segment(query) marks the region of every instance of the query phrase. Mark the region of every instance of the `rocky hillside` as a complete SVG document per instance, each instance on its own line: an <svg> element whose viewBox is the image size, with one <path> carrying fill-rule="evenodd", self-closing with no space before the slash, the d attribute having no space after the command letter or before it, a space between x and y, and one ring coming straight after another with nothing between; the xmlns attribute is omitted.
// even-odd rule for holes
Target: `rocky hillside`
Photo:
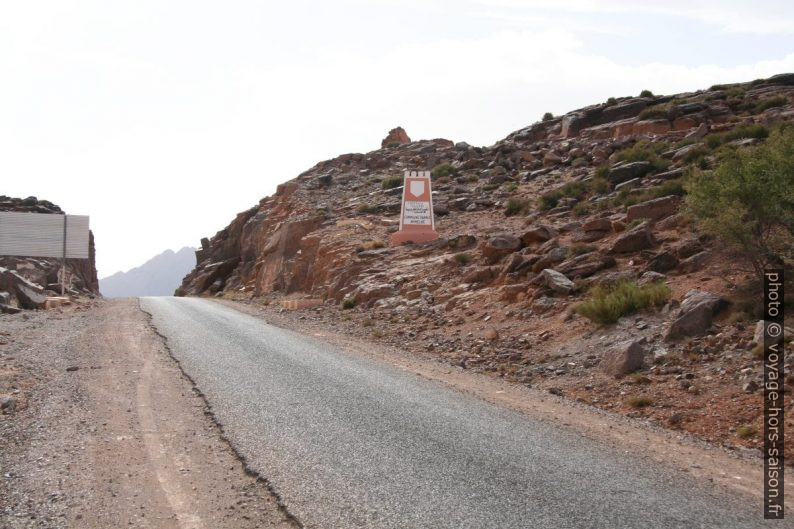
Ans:
<svg viewBox="0 0 794 529"><path fill-rule="evenodd" d="M195 248L185 247L175 253L170 249L150 259L140 266L131 269L126 272L118 272L110 276L100 279L99 284L102 295L109 298L122 297L155 296L163 296L172 295L174 290L179 284L184 275L196 266Z"/></svg>
<svg viewBox="0 0 794 529"><path fill-rule="evenodd" d="M318 305L301 316L371 338L433 353L458 366L533 385L589 404L642 417L731 445L759 446L762 365L754 349L756 322L735 301L748 276L726 260L680 209L687 170L713 168L722 152L763 142L776 123L794 120L794 73L675 95L614 98L527 126L487 148L442 139L411 141L402 129L392 130L377 151L344 155L319 163L238 216L197 250L197 265L177 291L178 295L224 296L298 308ZM403 170L433 169L436 227L442 239L424 245L386 246L389 233L397 230ZM640 310L611 315L595 298L618 288L627 289Z"/></svg>
<svg viewBox="0 0 794 529"><path fill-rule="evenodd" d="M15 312L22 309L42 308L48 295L56 296L60 294L59 274L61 263L60 259L32 257L14 257L0 256L0 309L4 312ZM93 233L89 232L89 259L67 259L67 275L69 283L67 294L76 296L80 295L93 296L100 294L95 263L95 251ZM35 196L23 199L0 196L0 211L29 212L51 214L64 214L60 207L46 200L38 200Z"/></svg>

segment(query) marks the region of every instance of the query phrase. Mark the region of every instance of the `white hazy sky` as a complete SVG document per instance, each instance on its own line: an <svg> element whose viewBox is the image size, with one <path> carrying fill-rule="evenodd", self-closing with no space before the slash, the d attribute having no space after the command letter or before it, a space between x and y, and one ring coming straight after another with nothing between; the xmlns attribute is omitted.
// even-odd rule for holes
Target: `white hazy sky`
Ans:
<svg viewBox="0 0 794 529"><path fill-rule="evenodd" d="M441 137L485 146L538 119L546 111L561 113L614 96L638 94L644 87L661 94L688 91L723 82L745 81L794 70L794 2L670 0L655 3L632 0L424 0L304 2L230 1L7 1L0 1L0 194L45 198L60 204L68 213L92 215L100 278L135 266L166 249L191 245L223 228L235 215L275 191L275 186L320 161L341 153L373 151L390 128L401 124L413 139Z"/></svg>

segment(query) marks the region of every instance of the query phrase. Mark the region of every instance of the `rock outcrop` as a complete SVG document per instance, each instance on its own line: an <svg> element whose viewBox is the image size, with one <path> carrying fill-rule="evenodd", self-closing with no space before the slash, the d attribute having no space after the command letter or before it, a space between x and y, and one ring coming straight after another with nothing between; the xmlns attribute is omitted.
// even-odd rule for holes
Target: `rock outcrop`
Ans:
<svg viewBox="0 0 794 529"><path fill-rule="evenodd" d="M401 127L397 127L390 130L387 136L382 140L381 145L382 148L397 146L404 144L410 143L411 141L405 130Z"/></svg>

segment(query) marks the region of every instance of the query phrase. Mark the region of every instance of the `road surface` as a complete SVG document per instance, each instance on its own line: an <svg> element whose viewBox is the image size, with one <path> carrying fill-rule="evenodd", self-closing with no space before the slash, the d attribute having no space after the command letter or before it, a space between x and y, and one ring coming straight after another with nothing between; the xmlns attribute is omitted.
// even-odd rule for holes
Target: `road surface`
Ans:
<svg viewBox="0 0 794 529"><path fill-rule="evenodd" d="M345 529L350 528L473 529L496 528L750 528L763 527L760 504L719 491L682 473L674 473L578 435L466 395L376 361L340 351L320 341L277 327L209 300L190 298L141 298L141 308L152 315L152 323L166 339L172 353L205 396L230 440L254 470L268 480L287 508L307 528Z"/></svg>

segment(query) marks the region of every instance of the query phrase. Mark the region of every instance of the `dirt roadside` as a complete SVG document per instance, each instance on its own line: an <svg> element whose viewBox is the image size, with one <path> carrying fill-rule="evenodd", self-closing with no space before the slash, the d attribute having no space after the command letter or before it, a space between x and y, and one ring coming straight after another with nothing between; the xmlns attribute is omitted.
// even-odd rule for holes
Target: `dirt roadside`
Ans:
<svg viewBox="0 0 794 529"><path fill-rule="evenodd" d="M153 330L136 300L109 300L52 311L3 316L0 320L0 395L11 401L0 420L0 528L104 528L117 527L198 529L233 528L285 528L298 527L280 507L264 481L248 474L210 416L203 400L169 354L161 338Z"/></svg>
<svg viewBox="0 0 794 529"><path fill-rule="evenodd" d="M248 314L261 318L271 324L313 336L338 347L349 354L366 356L495 404L513 409L530 417L552 423L559 427L569 428L579 434L676 470L687 473L703 481L705 487L710 483L747 495L751 500L762 501L763 489L762 479L763 462L758 451L730 451L687 434L665 429L646 421L634 419L549 394L545 392L450 365L429 354L422 354L370 341L345 333L342 325L338 329L305 316L305 311L275 311L256 304L215 298L214 301ZM789 490L785 492L787 509L794 508L794 491Z"/></svg>

